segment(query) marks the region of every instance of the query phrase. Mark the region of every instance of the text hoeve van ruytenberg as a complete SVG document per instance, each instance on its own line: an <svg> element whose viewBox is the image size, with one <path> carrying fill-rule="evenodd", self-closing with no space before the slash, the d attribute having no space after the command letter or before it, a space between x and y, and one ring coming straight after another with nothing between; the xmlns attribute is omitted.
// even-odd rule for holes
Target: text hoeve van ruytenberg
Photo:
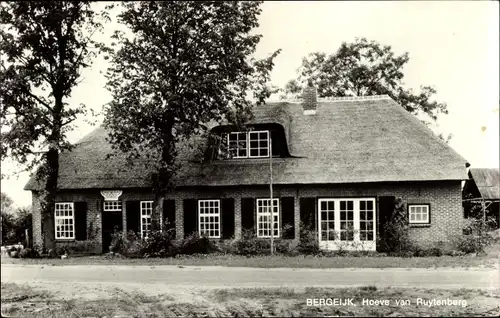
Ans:
<svg viewBox="0 0 500 318"><path fill-rule="evenodd" d="M437 306L456 306L467 307L467 302L463 299L451 299L447 298L443 299L438 299L434 298L430 299L419 298L413 299L398 299L394 300L384 299L377 299L363 298L359 301L354 297L352 298L306 298L306 306L378 306L388 306L392 305L401 306L407 306L412 305L432 307Z"/></svg>

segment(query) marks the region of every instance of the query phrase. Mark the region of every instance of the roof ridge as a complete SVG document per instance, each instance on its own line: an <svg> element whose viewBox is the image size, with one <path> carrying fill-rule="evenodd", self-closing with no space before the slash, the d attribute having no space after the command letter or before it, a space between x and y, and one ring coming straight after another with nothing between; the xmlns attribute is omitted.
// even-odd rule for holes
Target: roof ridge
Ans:
<svg viewBox="0 0 500 318"><path fill-rule="evenodd" d="M384 94L378 95L353 96L330 97L318 97L317 100L319 102L326 102L347 101L359 101L374 100L378 100L391 99L390 95ZM302 103L302 97L291 97L293 98L275 99L271 99L266 102L275 102L300 103Z"/></svg>

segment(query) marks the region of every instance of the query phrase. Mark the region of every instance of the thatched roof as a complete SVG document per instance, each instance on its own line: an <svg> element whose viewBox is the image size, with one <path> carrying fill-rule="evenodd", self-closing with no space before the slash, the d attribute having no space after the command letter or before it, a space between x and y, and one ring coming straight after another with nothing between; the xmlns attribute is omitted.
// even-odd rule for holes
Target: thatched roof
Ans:
<svg viewBox="0 0 500 318"><path fill-rule="evenodd" d="M273 122L281 125L285 131L290 158L273 158L273 180L275 184L315 184L401 181L462 180L467 179L465 166L466 160L438 138L416 118L391 99L385 96L342 99L318 100L316 115L303 115L302 104L295 102L270 103L255 108L254 123ZM78 142L73 151L61 155L59 185L60 189L117 188L148 187L151 172L142 165L125 169L125 160L117 158L106 160L105 156L112 149L105 139L107 132L101 126ZM241 159L201 162L196 150L181 146L180 158L183 166L178 173L178 186L225 186L266 184L269 180L269 159ZM207 147L207 143L200 138L193 138L194 149ZM36 188L33 178L25 187L30 190Z"/></svg>
<svg viewBox="0 0 500 318"><path fill-rule="evenodd" d="M469 171L469 178L474 182L481 197L486 200L498 200L500 197L500 176L499 169L493 168L471 168Z"/></svg>

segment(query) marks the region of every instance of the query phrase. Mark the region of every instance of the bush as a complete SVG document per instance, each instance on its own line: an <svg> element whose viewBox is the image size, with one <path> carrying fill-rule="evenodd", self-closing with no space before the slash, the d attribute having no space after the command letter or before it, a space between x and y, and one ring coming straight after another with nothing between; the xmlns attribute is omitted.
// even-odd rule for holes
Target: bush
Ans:
<svg viewBox="0 0 500 318"><path fill-rule="evenodd" d="M283 239L276 239L274 243L275 251L280 254L290 256L297 255L299 254L297 250L296 251L296 247L293 242L294 241Z"/></svg>
<svg viewBox="0 0 500 318"><path fill-rule="evenodd" d="M164 232L160 231L156 231L149 233L148 238L143 241L143 249L142 251L145 257L167 257L176 256L178 247L175 244L174 229Z"/></svg>
<svg viewBox="0 0 500 318"><path fill-rule="evenodd" d="M144 255L143 250L143 242L133 231L129 231L125 238L122 232L116 232L112 234L112 240L110 246L110 252L118 253L124 256L131 257L141 257Z"/></svg>
<svg viewBox="0 0 500 318"><path fill-rule="evenodd" d="M480 254L486 252L483 250L494 242L494 238L488 233L489 228L489 224L483 224L483 220L474 218L470 218L467 220L467 224L464 230L464 234L459 236L455 238L454 242L457 250L463 253L475 253Z"/></svg>
<svg viewBox="0 0 500 318"><path fill-rule="evenodd" d="M379 241L381 250L395 256L400 256L407 257L411 254L413 249L415 248L412 243L409 235L410 229L406 211L403 201L400 197L395 200L395 208L389 221L384 225L385 237Z"/></svg>
<svg viewBox="0 0 500 318"><path fill-rule="evenodd" d="M7 250L9 256L13 258L19 258L20 253L22 250L22 248L21 247L17 247L13 246L9 248L8 251Z"/></svg>
<svg viewBox="0 0 500 318"><path fill-rule="evenodd" d="M321 253L321 249L319 247L318 235L317 232L311 229L302 222L300 225L300 235L299 242L296 249L300 254L313 255L317 255Z"/></svg>
<svg viewBox="0 0 500 318"><path fill-rule="evenodd" d="M199 236L198 232L193 232L185 238L178 244L177 249L178 254L190 255L195 254L206 254L219 251L217 247L210 239L205 236Z"/></svg>
<svg viewBox="0 0 500 318"><path fill-rule="evenodd" d="M16 244L22 241L23 245L28 246L27 241L25 230L28 229L28 235L32 236L31 235L32 229L32 216L31 211L27 208L18 208L15 214L11 214L4 212L1 213L2 217L2 244L9 245Z"/></svg>
<svg viewBox="0 0 500 318"><path fill-rule="evenodd" d="M35 249L29 248L28 248L21 250L19 253L19 258L36 258L40 257L40 255Z"/></svg>
<svg viewBox="0 0 500 318"><path fill-rule="evenodd" d="M438 247L433 247L424 249L419 247L413 247L411 251L412 252L412 256L417 257L439 257L443 255L444 253L442 249Z"/></svg>
<svg viewBox="0 0 500 318"><path fill-rule="evenodd" d="M233 253L239 255L245 255L250 256L266 254L270 254L270 240L268 239L257 238L253 230L243 229L241 234L241 238L235 241L233 245Z"/></svg>
<svg viewBox="0 0 500 318"><path fill-rule="evenodd" d="M60 256L66 254L70 255L79 254L81 255L96 254L98 245L93 241L88 240L84 241L78 241L65 243L57 246L56 249L56 254Z"/></svg>

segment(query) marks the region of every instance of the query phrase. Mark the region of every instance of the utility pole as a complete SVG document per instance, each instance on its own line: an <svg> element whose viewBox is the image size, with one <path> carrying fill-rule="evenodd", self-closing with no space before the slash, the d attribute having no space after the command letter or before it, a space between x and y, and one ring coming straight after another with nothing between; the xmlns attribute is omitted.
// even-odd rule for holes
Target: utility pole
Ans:
<svg viewBox="0 0 500 318"><path fill-rule="evenodd" d="M270 205L271 213L270 211L271 227L270 225L271 233L270 243L271 251L271 255L275 254L274 253L274 238L273 240L274 234L274 219L273 192L273 182L272 161L272 140L270 136L269 141L269 155L270 161L269 159L270 167Z"/></svg>

